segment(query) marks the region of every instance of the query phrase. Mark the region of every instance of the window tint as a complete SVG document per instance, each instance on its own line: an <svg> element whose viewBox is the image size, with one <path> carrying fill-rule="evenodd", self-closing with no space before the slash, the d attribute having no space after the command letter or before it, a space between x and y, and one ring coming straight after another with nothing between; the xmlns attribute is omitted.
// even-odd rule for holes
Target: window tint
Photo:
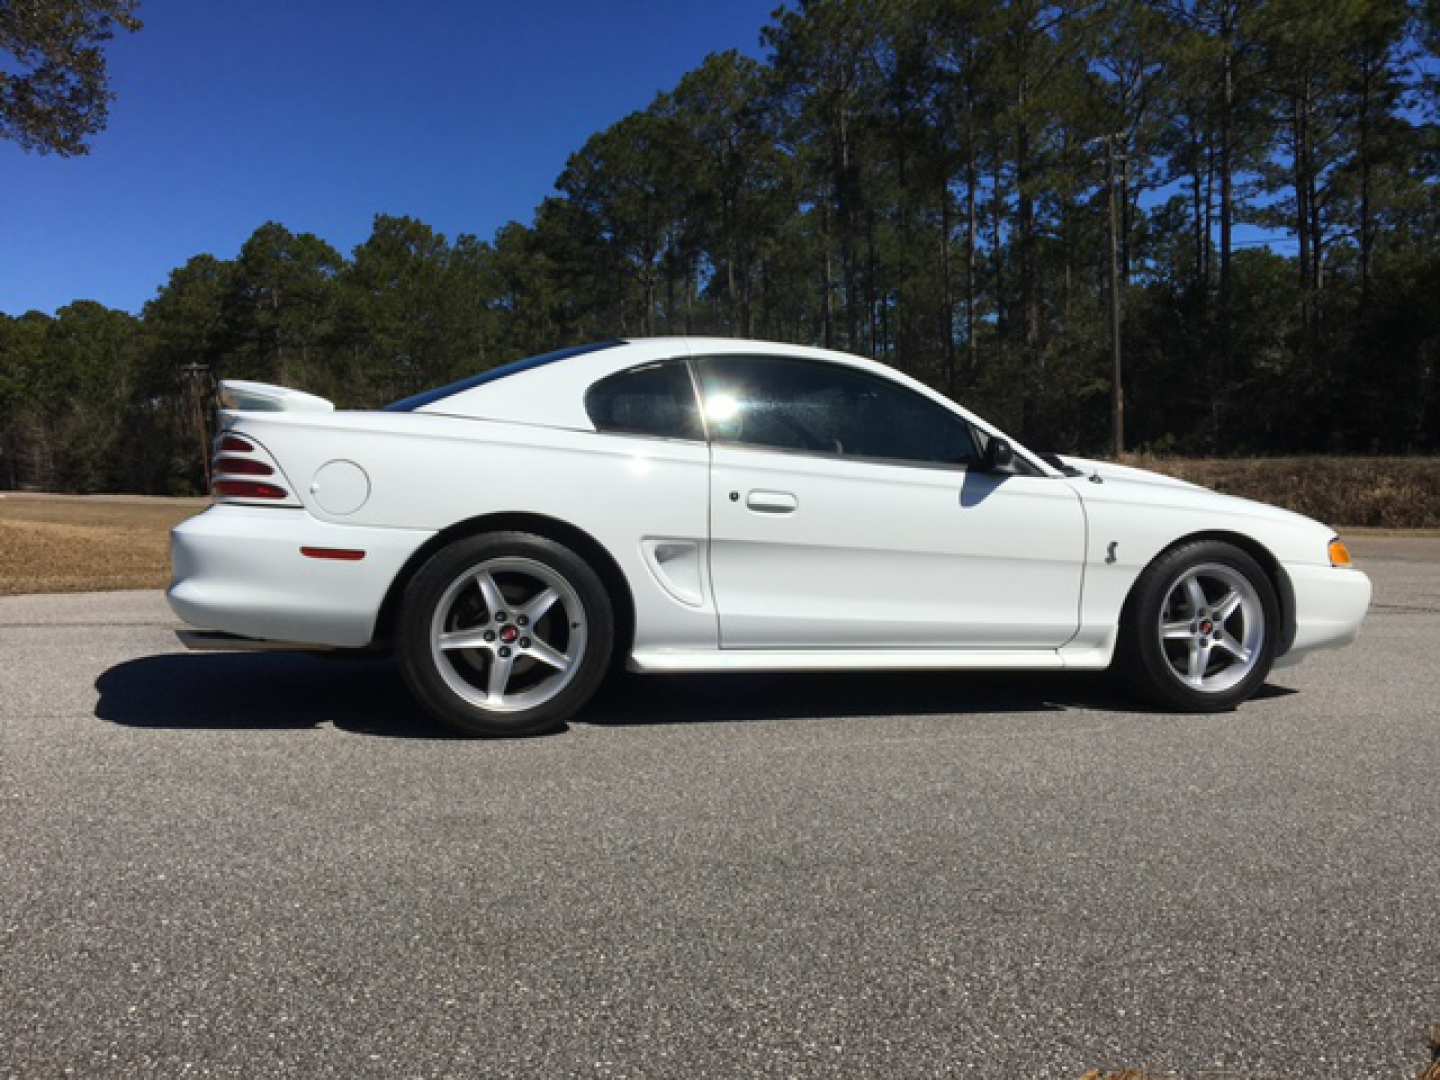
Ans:
<svg viewBox="0 0 1440 1080"><path fill-rule="evenodd" d="M750 356L720 356L701 359L699 369L711 439L777 449L941 465L962 465L977 458L968 423L943 407L889 380L837 364L799 359Z"/></svg>
<svg viewBox="0 0 1440 1080"><path fill-rule="evenodd" d="M700 440L704 437L693 386L684 361L668 360L644 365L611 375L593 385L587 393L585 401L587 412L598 431Z"/></svg>

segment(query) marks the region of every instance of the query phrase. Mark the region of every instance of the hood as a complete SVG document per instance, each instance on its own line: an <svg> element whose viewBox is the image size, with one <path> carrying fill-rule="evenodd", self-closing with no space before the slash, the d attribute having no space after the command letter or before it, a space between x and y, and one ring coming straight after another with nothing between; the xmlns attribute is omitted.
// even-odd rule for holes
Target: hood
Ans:
<svg viewBox="0 0 1440 1080"><path fill-rule="evenodd" d="M1098 474L1103 480L1115 480L1160 486L1177 487L1198 491L1211 491L1207 488L1176 478L1151 471L1110 462L1064 455L1056 455L1063 463L1080 470L1086 478Z"/></svg>
<svg viewBox="0 0 1440 1080"><path fill-rule="evenodd" d="M1070 481L1084 499L1094 497L1145 507L1167 507L1264 520L1307 535L1323 533L1326 539L1336 531L1331 527L1295 512L1265 503L1221 493L1208 488L1151 471L1098 460L1064 456L1059 459L1083 473ZM1097 475L1104 483L1093 486L1088 479Z"/></svg>

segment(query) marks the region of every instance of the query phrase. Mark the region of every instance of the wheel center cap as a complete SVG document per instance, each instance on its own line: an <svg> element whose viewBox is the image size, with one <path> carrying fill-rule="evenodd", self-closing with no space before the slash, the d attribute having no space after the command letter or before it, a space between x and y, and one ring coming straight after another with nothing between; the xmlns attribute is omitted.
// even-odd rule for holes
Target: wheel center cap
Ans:
<svg viewBox="0 0 1440 1080"><path fill-rule="evenodd" d="M1213 624L1209 621L1203 621L1200 625L1200 630L1202 634L1210 634L1213 630Z"/></svg>
<svg viewBox="0 0 1440 1080"><path fill-rule="evenodd" d="M506 625L500 632L500 639L507 644L512 643L519 637L519 630L513 625Z"/></svg>

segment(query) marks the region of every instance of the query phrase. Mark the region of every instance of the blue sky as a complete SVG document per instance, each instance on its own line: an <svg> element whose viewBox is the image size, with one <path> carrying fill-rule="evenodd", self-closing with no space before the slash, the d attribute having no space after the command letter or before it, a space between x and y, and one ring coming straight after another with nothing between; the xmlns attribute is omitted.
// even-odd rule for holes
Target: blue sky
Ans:
<svg viewBox="0 0 1440 1080"><path fill-rule="evenodd" d="M252 230L268 218L319 235L346 253L367 236L375 212L415 215L450 236L467 231L488 239L508 219L528 220L572 153L592 134L669 89L709 52L735 48L760 57L759 34L779 0L561 0L524 4L429 0L405 5L369 0L259 0L242 5L209 0L143 0L144 31L116 39L108 52L118 101L90 156L70 159L24 153L0 143L0 311L52 310L81 297L137 312L172 270L197 252L232 257Z"/></svg>

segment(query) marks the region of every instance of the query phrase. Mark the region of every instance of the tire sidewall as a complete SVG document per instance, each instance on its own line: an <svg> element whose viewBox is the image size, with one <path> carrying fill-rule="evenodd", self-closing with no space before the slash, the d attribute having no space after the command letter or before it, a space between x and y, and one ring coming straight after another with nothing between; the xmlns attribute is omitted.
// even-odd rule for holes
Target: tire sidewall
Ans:
<svg viewBox="0 0 1440 1080"><path fill-rule="evenodd" d="M1270 673L1281 629L1280 603L1270 577L1254 557L1230 543L1217 540L1201 540L1183 544L1161 555L1143 572L1137 582L1123 631L1126 648L1126 673L1141 696L1165 708L1180 711L1203 712L1228 710L1248 698L1262 685ZM1259 659L1244 680L1222 692L1203 692L1181 683L1165 654L1156 630L1167 595L1181 574L1191 567L1206 563L1218 563L1245 575L1259 597L1265 620L1265 631Z"/></svg>
<svg viewBox="0 0 1440 1080"><path fill-rule="evenodd" d="M467 735L511 737L540 734L560 726L591 698L609 668L614 645L614 609L603 582L587 562L567 546L544 536L517 531L480 534L456 540L433 554L409 582L404 593L397 648L402 673L415 696L438 720ZM430 634L435 608L456 577L489 558L517 556L539 561L565 578L574 589L584 609L587 626L585 653L573 678L553 698L531 708L513 712L492 712L463 699L445 683L431 649Z"/></svg>

